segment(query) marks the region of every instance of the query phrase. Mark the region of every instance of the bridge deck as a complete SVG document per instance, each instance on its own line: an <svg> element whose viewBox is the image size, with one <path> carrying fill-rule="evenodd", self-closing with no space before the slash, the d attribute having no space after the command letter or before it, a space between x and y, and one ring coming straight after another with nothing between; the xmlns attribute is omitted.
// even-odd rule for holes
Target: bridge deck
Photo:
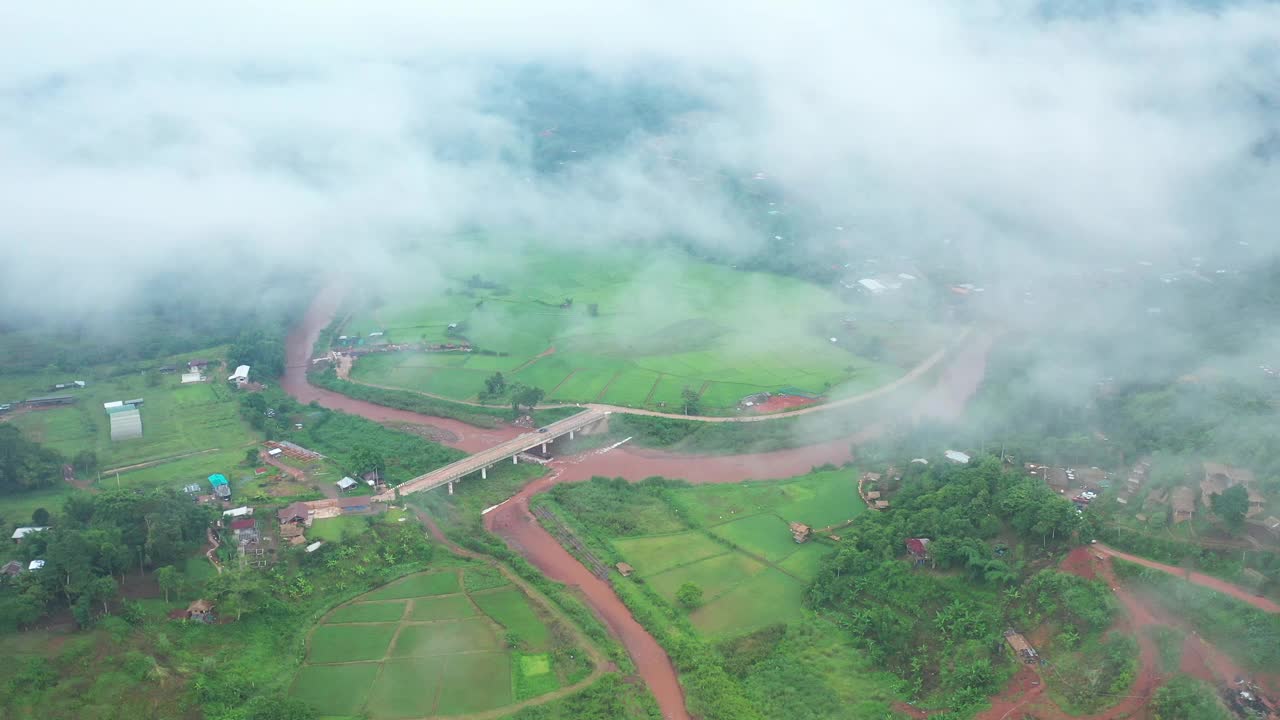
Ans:
<svg viewBox="0 0 1280 720"><path fill-rule="evenodd" d="M448 483L469 474L491 466L501 461L577 430L582 429L604 418L610 413L594 409L587 410L545 426L544 431L524 433L512 439L412 479L398 486L401 495L432 489ZM378 494L375 499L384 501L394 498L394 491Z"/></svg>

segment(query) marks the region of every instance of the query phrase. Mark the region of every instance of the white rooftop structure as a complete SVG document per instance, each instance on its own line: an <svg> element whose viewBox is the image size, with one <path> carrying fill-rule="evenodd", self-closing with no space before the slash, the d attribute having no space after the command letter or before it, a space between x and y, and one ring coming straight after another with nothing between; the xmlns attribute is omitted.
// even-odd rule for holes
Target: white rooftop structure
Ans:
<svg viewBox="0 0 1280 720"><path fill-rule="evenodd" d="M187 384L201 382L206 378L198 372L190 372L181 374L181 384Z"/></svg>
<svg viewBox="0 0 1280 720"><path fill-rule="evenodd" d="M123 406L123 401L111 401L103 404L104 409L109 409Z"/></svg>
<svg viewBox="0 0 1280 720"><path fill-rule="evenodd" d="M886 287L877 280L869 278L859 279L858 284L874 294L879 294L885 291Z"/></svg>
<svg viewBox="0 0 1280 720"><path fill-rule="evenodd" d="M27 527L20 527L16 528L12 536L12 540L20 540L28 534L44 531L50 528L46 526L31 526Z"/></svg>
<svg viewBox="0 0 1280 720"><path fill-rule="evenodd" d="M311 553L320 548L324 543L321 541L317 541L307 545L305 549L307 553Z"/></svg>
<svg viewBox="0 0 1280 720"><path fill-rule="evenodd" d="M42 569L45 565L45 560L41 559L35 559L30 562L28 566L28 570L32 571Z"/></svg>
<svg viewBox="0 0 1280 720"><path fill-rule="evenodd" d="M283 450L279 448L272 448L267 451L269 456L274 457L279 455L283 453Z"/></svg>
<svg viewBox="0 0 1280 720"><path fill-rule="evenodd" d="M357 481L350 477L344 477L335 483L341 490L347 490L357 486Z"/></svg>
<svg viewBox="0 0 1280 720"><path fill-rule="evenodd" d="M909 462L916 464L928 465L929 463L927 459L923 458L915 458Z"/></svg>
<svg viewBox="0 0 1280 720"><path fill-rule="evenodd" d="M247 382L250 370L250 365L239 365L232 375L228 377L228 381L233 382L242 383Z"/></svg>
<svg viewBox="0 0 1280 720"><path fill-rule="evenodd" d="M967 464L970 460L970 456L967 454L959 451L947 450L944 454L947 460L961 464Z"/></svg>
<svg viewBox="0 0 1280 720"><path fill-rule="evenodd" d="M223 516L236 518L240 517L251 516L254 512L253 508L247 506L243 506L224 511Z"/></svg>
<svg viewBox="0 0 1280 720"><path fill-rule="evenodd" d="M140 410L131 406L121 406L130 408L126 410L120 410L109 415L110 425L110 436L112 441L117 441L138 438L142 436L143 432Z"/></svg>

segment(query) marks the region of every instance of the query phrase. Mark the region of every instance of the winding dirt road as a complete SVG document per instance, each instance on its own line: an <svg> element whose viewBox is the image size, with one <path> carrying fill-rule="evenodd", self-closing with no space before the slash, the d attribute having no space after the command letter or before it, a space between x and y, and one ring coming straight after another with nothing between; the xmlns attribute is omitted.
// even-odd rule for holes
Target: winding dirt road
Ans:
<svg viewBox="0 0 1280 720"><path fill-rule="evenodd" d="M788 450L732 456L691 456L622 447L593 451L551 462L552 473L525 486L520 492L485 517L486 527L552 579L575 588L600 619L623 643L667 719L687 720L689 716L675 668L657 641L635 620L609 584L591 574L536 522L529 510L529 498L561 482L582 481L594 476L622 477L633 481L656 475L684 479L694 483L722 483L785 478L808 472L813 466L851 461L853 444L865 442L885 432L887 422L867 427L847 438ZM318 401L320 405L381 421L395 421L445 428L459 437L451 445L472 453L520 433L519 427L482 431L460 422L385 407L310 386L305 376L315 341L336 312L340 294L326 291L319 295L288 340L286 372L281 384L284 390L301 402ZM928 418L957 419L982 381L993 336L977 335L953 354L935 384L906 415L913 419Z"/></svg>
<svg viewBox="0 0 1280 720"><path fill-rule="evenodd" d="M1258 596L1241 587L1215 577L1196 572L1189 572L1185 569L1161 563L1119 551L1099 543L1092 547L1104 554L1187 579L1191 582L1231 596L1268 613L1280 613L1280 605L1265 597Z"/></svg>

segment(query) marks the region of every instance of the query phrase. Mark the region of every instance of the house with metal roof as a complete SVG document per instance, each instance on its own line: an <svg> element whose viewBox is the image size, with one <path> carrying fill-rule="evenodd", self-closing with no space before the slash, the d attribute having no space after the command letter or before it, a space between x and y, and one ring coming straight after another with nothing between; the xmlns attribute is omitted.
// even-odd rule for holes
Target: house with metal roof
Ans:
<svg viewBox="0 0 1280 720"><path fill-rule="evenodd" d="M25 536L32 533L40 532L50 529L46 526L28 526L24 527L17 527L10 538L16 543L20 543Z"/></svg>
<svg viewBox="0 0 1280 720"><path fill-rule="evenodd" d="M110 435L112 442L138 438L142 436L143 430L140 411L135 405L128 403L120 403L106 408L110 422Z"/></svg>

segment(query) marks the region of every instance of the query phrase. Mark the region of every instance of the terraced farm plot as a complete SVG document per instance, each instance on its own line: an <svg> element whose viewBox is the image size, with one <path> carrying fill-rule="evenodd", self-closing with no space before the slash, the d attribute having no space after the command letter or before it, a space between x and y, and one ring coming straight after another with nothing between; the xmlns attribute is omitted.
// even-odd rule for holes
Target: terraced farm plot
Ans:
<svg viewBox="0 0 1280 720"><path fill-rule="evenodd" d="M714 637L738 635L770 624L798 619L802 613L804 584L772 568L767 569L743 581L724 594L708 602L691 614L691 620L698 629Z"/></svg>
<svg viewBox="0 0 1280 720"><path fill-rule="evenodd" d="M511 673L511 661L506 653L478 653L451 657L442 674L442 689L435 713L441 715L456 715L479 712L511 704L513 700Z"/></svg>
<svg viewBox="0 0 1280 720"><path fill-rule="evenodd" d="M805 582L810 582L817 577L822 559L831 552L828 547L817 543L806 543L777 565L782 569Z"/></svg>
<svg viewBox="0 0 1280 720"><path fill-rule="evenodd" d="M690 582L702 588L705 599L712 599L728 591L739 583L765 569L764 565L745 555L735 552L731 552L680 566L645 579L662 595L673 602L677 591L682 584Z"/></svg>
<svg viewBox="0 0 1280 720"><path fill-rule="evenodd" d="M450 595L446 596L421 598L413 600L409 618L414 621L423 621L446 620L465 618L476 615L476 611L472 604L465 595Z"/></svg>
<svg viewBox="0 0 1280 720"><path fill-rule="evenodd" d="M579 402L585 399L594 399L601 393L616 371L611 368L583 368L575 369L559 386L549 390L551 399L575 402Z"/></svg>
<svg viewBox="0 0 1280 720"><path fill-rule="evenodd" d="M314 629L309 639L309 650L306 660L312 664L318 664L375 660L383 658L397 629L397 623L383 623L381 624L347 625L322 625Z"/></svg>
<svg viewBox="0 0 1280 720"><path fill-rule="evenodd" d="M511 632L536 649L545 649L550 639L550 633L546 625L533 611L523 593L517 589L489 591L472 595L472 598L485 613Z"/></svg>
<svg viewBox="0 0 1280 720"><path fill-rule="evenodd" d="M366 602L344 605L331 612L324 620L325 624L342 623L389 622L398 622L404 616L406 602Z"/></svg>
<svg viewBox="0 0 1280 720"><path fill-rule="evenodd" d="M708 537L702 531L689 531L674 534L631 538L618 538L611 541L615 547L640 574L647 577L662 572L678 565L686 564L728 552L728 548Z"/></svg>
<svg viewBox="0 0 1280 720"><path fill-rule="evenodd" d="M369 693L367 709L371 716L392 718L423 717L433 715L445 666L449 660L443 657L405 658L390 660L382 664L381 672ZM328 713L328 706L315 703L317 707L324 707Z"/></svg>
<svg viewBox="0 0 1280 720"><path fill-rule="evenodd" d="M372 356L356 363L355 379L462 399L475 398L487 373L502 371L515 381L539 387L554 401L601 402L657 409L677 404L684 385L702 391L702 410L730 414L745 395L795 386L813 393L863 391L894 379L934 351L944 337L922 312L905 310L911 305L842 297L829 288L770 273L742 271L704 262L675 251L615 249L601 255L562 252L541 244L513 256L507 247L502 264L490 259L485 238L469 238L474 251L455 265L435 296L402 301L393 306L357 308L345 331L358 336L379 328L395 343L442 343L447 323L459 323L458 332L477 349L495 353L457 365L411 352L412 364ZM841 323L851 313L859 316L856 328ZM843 337L831 343L833 331Z"/></svg>
<svg viewBox="0 0 1280 720"><path fill-rule="evenodd" d="M452 621L424 624L410 624L402 628L391 652L392 657L426 657L478 651L499 650L500 643L493 626L486 618L469 618Z"/></svg>
<svg viewBox="0 0 1280 720"><path fill-rule="evenodd" d="M798 547L789 531L788 522L773 514L762 513L708 528L711 532L741 547L748 552L759 555L772 562L780 561L796 551Z"/></svg>
<svg viewBox="0 0 1280 720"><path fill-rule="evenodd" d="M678 494L682 504L691 515L707 525L715 525L732 520L734 516L770 512L787 521L797 521L819 528L844 522L867 510L856 493L857 471L852 469L813 472L794 480L699 486L680 490Z"/></svg>
<svg viewBox="0 0 1280 720"><path fill-rule="evenodd" d="M332 610L309 635L306 659L293 684L290 693L315 706L323 717L365 716L374 720L395 720L476 713L502 708L515 702L517 690L521 701L542 696L574 680L550 661L550 653L571 647L553 639L533 601L492 568L483 565L410 575ZM517 653L503 646L505 633L512 632L542 653ZM472 596L462 591L461 577L465 574L469 588L488 588Z"/></svg>
<svg viewBox="0 0 1280 720"><path fill-rule="evenodd" d="M630 369L622 371L611 380L600 401L611 404L638 407L644 405L645 401L659 378L658 374L652 371L637 369Z"/></svg>
<svg viewBox="0 0 1280 720"><path fill-rule="evenodd" d="M460 590L457 574L452 572L439 572L413 575L367 594L363 599L372 600L402 599L423 596L441 595L456 593Z"/></svg>
<svg viewBox="0 0 1280 720"><path fill-rule="evenodd" d="M326 714L336 716L355 716L359 712L379 670L379 665L375 663L358 663L354 664L318 666L307 665L300 668L289 693L311 705L323 709Z"/></svg>

